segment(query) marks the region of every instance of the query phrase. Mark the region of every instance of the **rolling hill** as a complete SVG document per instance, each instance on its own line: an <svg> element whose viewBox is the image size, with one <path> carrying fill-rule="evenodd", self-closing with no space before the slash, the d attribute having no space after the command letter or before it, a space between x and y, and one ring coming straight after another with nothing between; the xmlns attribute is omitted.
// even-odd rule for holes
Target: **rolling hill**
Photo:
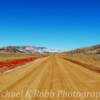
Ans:
<svg viewBox="0 0 100 100"><path fill-rule="evenodd" d="M79 53L83 53L96 54L100 54L100 44L96 45L93 46L80 48L70 51L68 52Z"/></svg>

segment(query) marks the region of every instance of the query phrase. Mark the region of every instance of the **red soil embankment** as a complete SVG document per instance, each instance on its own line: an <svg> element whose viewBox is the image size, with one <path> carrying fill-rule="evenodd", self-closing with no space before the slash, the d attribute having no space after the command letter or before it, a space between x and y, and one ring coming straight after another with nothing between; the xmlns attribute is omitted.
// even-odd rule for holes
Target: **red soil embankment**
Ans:
<svg viewBox="0 0 100 100"><path fill-rule="evenodd" d="M30 58L16 59L12 60L0 61L0 69L4 69L2 68L6 69L13 68L17 66L18 65L24 64L28 62L30 62L38 58L39 57L30 57Z"/></svg>

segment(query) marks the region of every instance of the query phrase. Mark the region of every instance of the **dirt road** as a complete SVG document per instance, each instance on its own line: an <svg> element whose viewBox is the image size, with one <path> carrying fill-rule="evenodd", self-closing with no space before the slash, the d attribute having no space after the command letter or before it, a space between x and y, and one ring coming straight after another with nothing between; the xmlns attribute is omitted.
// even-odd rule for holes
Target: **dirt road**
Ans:
<svg viewBox="0 0 100 100"><path fill-rule="evenodd" d="M31 62L27 64L15 69L4 73L0 73L0 100L100 100L100 74L85 68L79 65L75 64L60 57L56 55L53 55L48 57L39 59L33 62Z"/></svg>

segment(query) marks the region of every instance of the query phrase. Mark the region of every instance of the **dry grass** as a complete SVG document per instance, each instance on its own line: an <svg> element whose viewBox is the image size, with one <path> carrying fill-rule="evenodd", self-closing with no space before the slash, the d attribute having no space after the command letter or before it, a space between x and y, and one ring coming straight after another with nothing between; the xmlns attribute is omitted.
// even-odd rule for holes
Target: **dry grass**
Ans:
<svg viewBox="0 0 100 100"><path fill-rule="evenodd" d="M66 56L66 57L71 59L80 61L84 63L96 65L94 66L100 66L100 54L93 54L79 53L68 53L64 55Z"/></svg>
<svg viewBox="0 0 100 100"><path fill-rule="evenodd" d="M0 61L8 60L17 59L25 58L29 57L33 57L35 55L30 54L26 54L16 53L0 53Z"/></svg>

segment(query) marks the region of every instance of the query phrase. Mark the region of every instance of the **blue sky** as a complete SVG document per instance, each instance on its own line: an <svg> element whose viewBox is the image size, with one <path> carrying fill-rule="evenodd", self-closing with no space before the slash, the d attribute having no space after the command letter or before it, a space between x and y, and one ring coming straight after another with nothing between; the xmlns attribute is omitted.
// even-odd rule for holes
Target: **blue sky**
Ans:
<svg viewBox="0 0 100 100"><path fill-rule="evenodd" d="M79 47L87 46L91 45L100 44L100 1L98 0L0 0L0 46L15 45L32 45L43 46L51 48L64 49L71 49Z"/></svg>

